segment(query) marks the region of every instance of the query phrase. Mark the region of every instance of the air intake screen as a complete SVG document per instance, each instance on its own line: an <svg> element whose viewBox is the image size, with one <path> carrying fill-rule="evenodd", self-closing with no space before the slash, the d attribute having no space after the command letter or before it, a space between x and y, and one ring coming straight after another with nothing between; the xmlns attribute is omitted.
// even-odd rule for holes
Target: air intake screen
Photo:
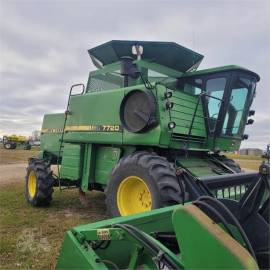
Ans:
<svg viewBox="0 0 270 270"><path fill-rule="evenodd" d="M126 95L121 104L120 111L120 117L122 124L127 130L131 132L136 133L144 132L155 126L157 124L156 115L156 104L154 96L150 90L145 91L139 90L133 90Z"/></svg>

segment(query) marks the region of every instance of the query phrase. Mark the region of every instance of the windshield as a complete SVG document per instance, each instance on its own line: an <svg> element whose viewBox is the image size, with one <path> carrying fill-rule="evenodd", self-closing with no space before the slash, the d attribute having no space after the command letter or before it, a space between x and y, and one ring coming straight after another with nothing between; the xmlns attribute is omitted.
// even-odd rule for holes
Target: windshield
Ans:
<svg viewBox="0 0 270 270"><path fill-rule="evenodd" d="M255 82L248 78L240 76L237 76L231 85L232 89L224 121L222 129L222 135L231 136L236 136L241 133L245 125L245 119L246 111L251 104L246 103L251 103L252 97L255 90ZM249 89L251 89L251 92L249 96ZM247 98L250 96L251 98Z"/></svg>

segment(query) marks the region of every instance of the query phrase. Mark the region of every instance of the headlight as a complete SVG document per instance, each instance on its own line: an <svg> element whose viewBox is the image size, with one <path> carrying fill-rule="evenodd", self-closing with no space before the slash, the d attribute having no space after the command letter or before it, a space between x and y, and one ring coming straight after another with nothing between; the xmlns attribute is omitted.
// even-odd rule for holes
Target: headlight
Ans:
<svg viewBox="0 0 270 270"><path fill-rule="evenodd" d="M169 122L168 125L169 130L170 129L174 129L176 125L176 123L174 122Z"/></svg>

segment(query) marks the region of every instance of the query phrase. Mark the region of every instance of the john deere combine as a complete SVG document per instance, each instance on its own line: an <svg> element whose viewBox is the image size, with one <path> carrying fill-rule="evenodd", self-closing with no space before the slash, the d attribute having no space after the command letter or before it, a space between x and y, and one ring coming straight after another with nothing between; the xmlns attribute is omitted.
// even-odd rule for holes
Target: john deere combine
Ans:
<svg viewBox="0 0 270 270"><path fill-rule="evenodd" d="M47 205L52 201L53 186L68 187L78 187L81 195L90 190L101 190L106 192L106 204L110 216L123 216L194 200L198 197L197 185L217 197L240 199L252 181L257 178L257 173L243 173L238 165L233 161L220 154L221 151L235 151L239 149L241 141L248 138L244 131L246 124L252 124L253 120L247 117L254 115L254 111L250 109L259 77L256 73L238 66L228 66L196 71L204 56L172 42L122 41L110 41L88 51L96 70L90 72L86 87L80 84L71 86L66 112L58 114L49 114L44 116L41 137L41 151L38 157L30 159L26 177L26 199L33 206ZM53 174L50 167L54 164L58 165L58 175ZM172 210L164 210L165 216L171 215ZM163 213L162 209L153 213ZM115 229L117 238L119 228Z"/></svg>

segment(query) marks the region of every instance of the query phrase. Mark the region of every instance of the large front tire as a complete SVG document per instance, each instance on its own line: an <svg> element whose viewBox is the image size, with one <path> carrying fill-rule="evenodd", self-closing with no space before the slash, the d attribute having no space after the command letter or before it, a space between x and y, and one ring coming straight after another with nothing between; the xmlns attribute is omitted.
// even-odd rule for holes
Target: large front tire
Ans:
<svg viewBox="0 0 270 270"><path fill-rule="evenodd" d="M141 151L122 158L110 174L108 185L106 192L106 202L107 210L110 216L123 216L138 213L179 203L182 201L181 196L182 192L175 174L175 170L173 165L167 161L167 159L154 153L150 153L143 151Z"/></svg>
<svg viewBox="0 0 270 270"><path fill-rule="evenodd" d="M29 165L27 168L26 180L25 193L26 199L29 204L33 206L48 206L52 200L53 186L54 180L52 176L52 172L48 163L42 160L30 159Z"/></svg>

